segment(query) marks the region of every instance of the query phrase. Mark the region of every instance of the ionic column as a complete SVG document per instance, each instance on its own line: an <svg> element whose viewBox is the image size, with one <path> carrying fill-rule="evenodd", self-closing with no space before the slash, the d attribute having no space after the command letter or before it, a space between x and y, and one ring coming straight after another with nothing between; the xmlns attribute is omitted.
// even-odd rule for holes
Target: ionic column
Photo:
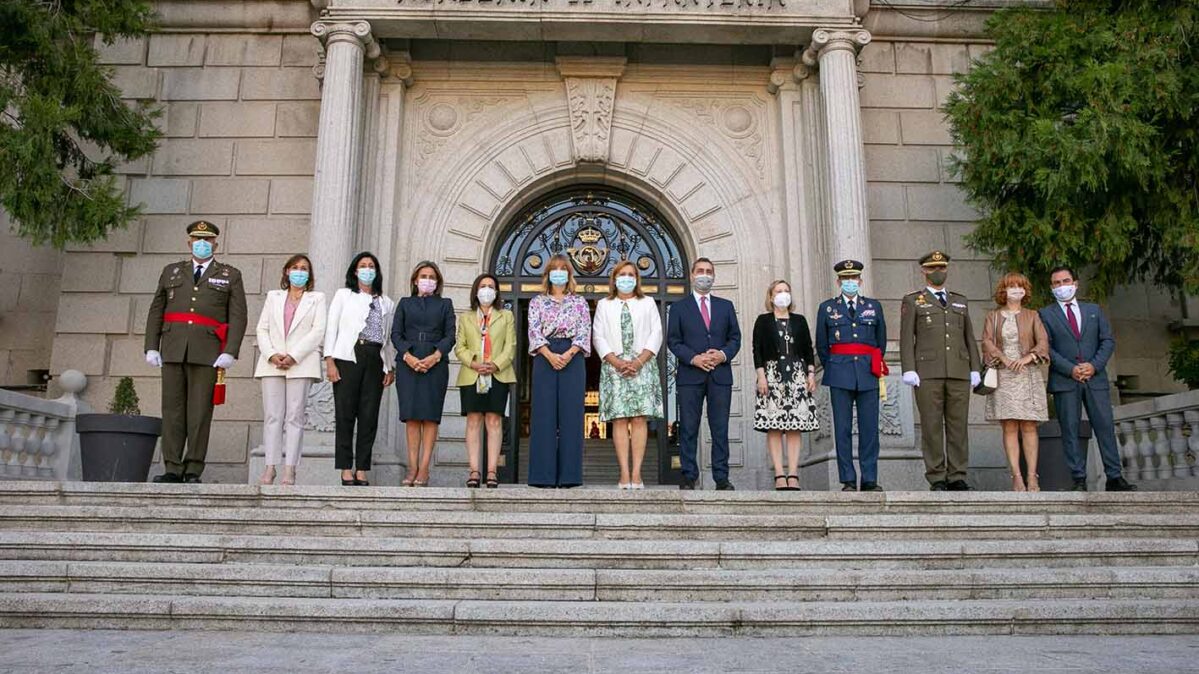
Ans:
<svg viewBox="0 0 1199 674"><path fill-rule="evenodd" d="M318 21L311 26L311 33L321 39L325 47L324 62L318 66L317 77L323 77L310 227L309 252L319 289L330 295L341 285L339 281L354 252L356 225L359 159L362 131L364 58L376 58L381 50L372 36L370 24L364 21L343 23Z"/></svg>
<svg viewBox="0 0 1199 674"><path fill-rule="evenodd" d="M813 33L812 43L804 54L805 64L818 67L821 93L824 105L830 190L832 255L834 261L850 258L862 261L867 266L864 280L869 281L872 267L867 206L865 165L857 67L857 51L870 42L871 34L863 29L830 30L820 28ZM867 282L865 292L869 295L871 286Z"/></svg>

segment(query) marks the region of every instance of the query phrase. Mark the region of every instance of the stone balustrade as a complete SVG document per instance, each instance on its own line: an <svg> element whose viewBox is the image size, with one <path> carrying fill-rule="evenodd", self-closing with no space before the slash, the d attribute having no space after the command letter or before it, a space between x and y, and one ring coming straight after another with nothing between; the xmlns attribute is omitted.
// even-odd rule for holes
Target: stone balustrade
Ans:
<svg viewBox="0 0 1199 674"><path fill-rule="evenodd" d="M65 392L59 399L49 400L0 389L0 480L54 480L79 479L78 441L75 429L75 415L88 410L79 397L88 381L80 371L68 370L59 377L59 384Z"/></svg>
<svg viewBox="0 0 1199 674"><path fill-rule="evenodd" d="M1195 462L1199 454L1199 390L1123 405L1116 407L1114 416L1126 477L1131 480L1163 480L1177 478L1199 477L1199 469Z"/></svg>

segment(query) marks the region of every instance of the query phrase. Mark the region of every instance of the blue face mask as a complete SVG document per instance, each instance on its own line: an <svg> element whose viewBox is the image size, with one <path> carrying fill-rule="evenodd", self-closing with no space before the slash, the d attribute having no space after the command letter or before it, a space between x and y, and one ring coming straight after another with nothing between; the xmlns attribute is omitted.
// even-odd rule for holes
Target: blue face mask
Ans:
<svg viewBox="0 0 1199 674"><path fill-rule="evenodd" d="M289 283L295 287L301 288L306 286L310 277L309 272L305 270L289 270L288 275Z"/></svg>
<svg viewBox="0 0 1199 674"><path fill-rule="evenodd" d="M860 282L857 280L842 280L840 284L842 292L846 295L852 297L858 294L860 287Z"/></svg>
<svg viewBox="0 0 1199 674"><path fill-rule="evenodd" d="M627 276L618 276L615 281L615 284L618 291L627 294L635 291L637 282L635 277Z"/></svg>
<svg viewBox="0 0 1199 674"><path fill-rule="evenodd" d="M551 284L557 286L565 286L569 279L569 275L566 270L556 269L550 271L548 277Z"/></svg>
<svg viewBox="0 0 1199 674"><path fill-rule="evenodd" d="M192 245L192 251L194 258L201 260L205 260L211 257L213 253L213 244L209 241L201 239L193 242Z"/></svg>
<svg viewBox="0 0 1199 674"><path fill-rule="evenodd" d="M359 281L365 285L371 285L377 277L377 273L375 269L371 268L359 268L356 273Z"/></svg>

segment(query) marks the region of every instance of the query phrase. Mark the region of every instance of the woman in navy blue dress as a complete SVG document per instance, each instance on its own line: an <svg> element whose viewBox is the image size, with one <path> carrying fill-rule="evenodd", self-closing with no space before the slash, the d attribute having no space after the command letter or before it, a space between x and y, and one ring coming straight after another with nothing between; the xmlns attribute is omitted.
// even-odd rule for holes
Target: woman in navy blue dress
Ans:
<svg viewBox="0 0 1199 674"><path fill-rule="evenodd" d="M408 472L402 484L406 486L426 486L448 384L448 356L455 342L455 317L452 300L441 297L443 278L436 263L423 261L416 265L410 280L410 296L401 298L396 307L391 333L391 340L397 351L397 387L400 420L405 423L408 449Z"/></svg>

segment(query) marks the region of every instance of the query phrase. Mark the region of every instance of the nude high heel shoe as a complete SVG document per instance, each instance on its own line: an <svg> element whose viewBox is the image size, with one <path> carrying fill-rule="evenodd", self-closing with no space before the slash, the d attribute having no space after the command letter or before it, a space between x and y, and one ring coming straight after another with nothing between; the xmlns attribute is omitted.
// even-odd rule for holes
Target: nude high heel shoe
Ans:
<svg viewBox="0 0 1199 674"><path fill-rule="evenodd" d="M295 484L296 466L285 465L283 469L283 475L280 481L280 484L289 486Z"/></svg>
<svg viewBox="0 0 1199 674"><path fill-rule="evenodd" d="M274 465L267 465L258 482L261 485L273 485L276 475L276 470Z"/></svg>

